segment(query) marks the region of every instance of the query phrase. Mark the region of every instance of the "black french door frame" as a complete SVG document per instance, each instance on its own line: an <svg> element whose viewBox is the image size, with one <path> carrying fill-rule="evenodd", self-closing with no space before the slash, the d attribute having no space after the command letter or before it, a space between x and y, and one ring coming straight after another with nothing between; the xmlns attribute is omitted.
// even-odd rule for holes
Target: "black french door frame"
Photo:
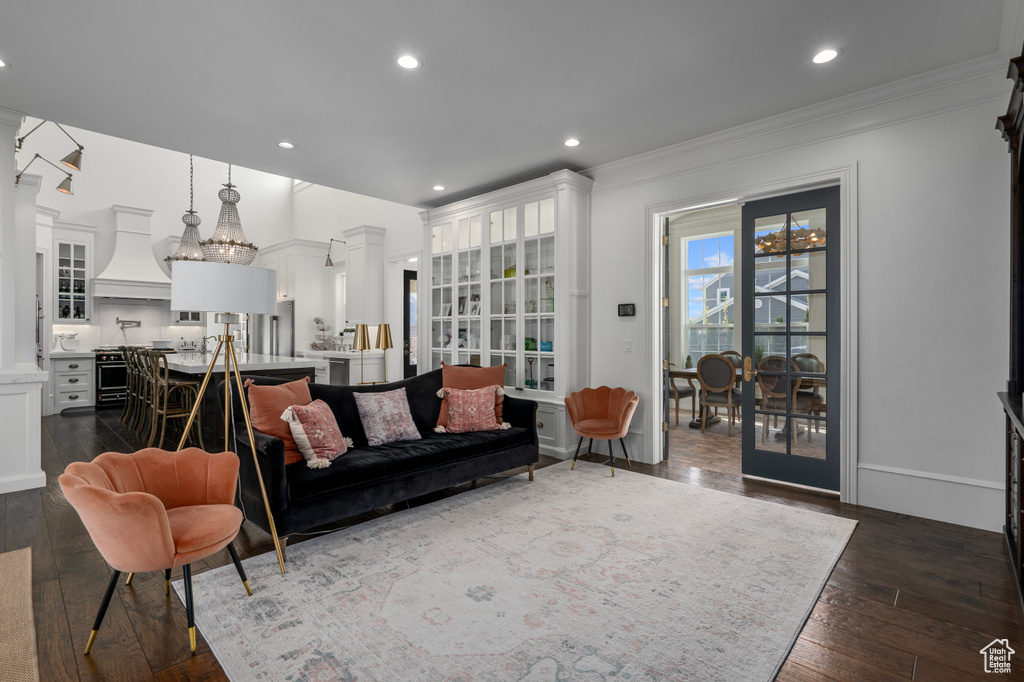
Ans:
<svg viewBox="0 0 1024 682"><path fill-rule="evenodd" d="M840 291L840 187L834 186L749 202L742 206L742 236L743 316L742 345L745 366L748 362L755 371L755 336L785 338L786 358L794 356L793 337L825 337L826 360L823 372L814 373L814 379L824 377L827 407L824 411L825 435L825 458L792 454L794 438L800 438L798 419L804 419L794 409L791 397L787 395L784 409L778 409L786 430L790 431L784 451L761 446L761 439L755 427L755 410L762 420L770 417L754 403L759 390L753 374L745 374L743 384L742 468L743 474L839 492L840 486L840 334L841 330ZM785 292L775 292L786 297L785 329L769 332L758 332L755 320L755 261L766 260L755 256L755 223L758 218L784 215L786 219L785 266L786 275ZM825 289L793 290L791 238L792 214L825 208L826 239L825 252ZM793 332L791 308L794 292L798 295L808 294L808 306L812 295L825 295L825 332L816 334L805 330ZM785 386L809 373L801 369L791 370L792 362L787 362L783 373L778 374L776 381Z"/></svg>

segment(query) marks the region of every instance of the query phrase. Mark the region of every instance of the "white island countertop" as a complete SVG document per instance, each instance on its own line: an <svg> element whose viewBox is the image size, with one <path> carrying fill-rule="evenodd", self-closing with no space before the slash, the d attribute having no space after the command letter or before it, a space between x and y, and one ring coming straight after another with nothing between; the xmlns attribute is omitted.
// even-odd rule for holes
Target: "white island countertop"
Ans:
<svg viewBox="0 0 1024 682"><path fill-rule="evenodd" d="M236 353L239 372L254 372L274 370L287 370L307 368L314 368L327 364L323 359L278 356L248 353ZM166 355L168 368L173 371L189 374L205 374L213 357L213 353L176 353ZM223 354L217 359L217 365L214 371L223 373L224 367L224 359Z"/></svg>

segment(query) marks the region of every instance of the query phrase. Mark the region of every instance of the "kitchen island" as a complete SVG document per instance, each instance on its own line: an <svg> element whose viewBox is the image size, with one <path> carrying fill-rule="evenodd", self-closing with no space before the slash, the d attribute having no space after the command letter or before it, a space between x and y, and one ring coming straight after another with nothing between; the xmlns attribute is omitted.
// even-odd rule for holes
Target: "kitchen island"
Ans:
<svg viewBox="0 0 1024 682"><path fill-rule="evenodd" d="M327 361L323 359L279 356L249 353L236 353L239 372L244 376L249 375L271 376L284 379L296 380L308 377L311 382L327 377ZM214 451L223 446L223 419L222 404L218 401L223 398L216 390L217 382L223 381L225 362L223 350L218 358L208 387L203 397L201 411L204 443L207 450ZM209 368L214 353L185 352L166 355L169 370L194 381L200 381ZM232 377L231 386L232 392L236 387ZM236 415L235 419L240 419L242 415Z"/></svg>

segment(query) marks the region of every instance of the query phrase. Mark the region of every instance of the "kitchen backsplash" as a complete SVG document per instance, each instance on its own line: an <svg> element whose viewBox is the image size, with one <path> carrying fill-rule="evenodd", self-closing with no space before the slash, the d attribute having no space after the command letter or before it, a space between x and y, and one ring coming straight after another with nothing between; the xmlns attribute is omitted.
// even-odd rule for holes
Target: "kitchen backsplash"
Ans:
<svg viewBox="0 0 1024 682"><path fill-rule="evenodd" d="M171 340L176 350L183 342L190 343L201 338L205 332L205 326L170 325L171 314L168 302L160 304L148 303L133 304L127 301L107 301L96 299L93 306L91 324L53 324L54 348L60 348L59 340L61 335L75 334L77 339L64 341L64 348L70 350L74 347L81 350L86 350L100 346L129 344L134 345L149 345L155 340ZM125 328L123 335L117 319L139 321L141 326Z"/></svg>

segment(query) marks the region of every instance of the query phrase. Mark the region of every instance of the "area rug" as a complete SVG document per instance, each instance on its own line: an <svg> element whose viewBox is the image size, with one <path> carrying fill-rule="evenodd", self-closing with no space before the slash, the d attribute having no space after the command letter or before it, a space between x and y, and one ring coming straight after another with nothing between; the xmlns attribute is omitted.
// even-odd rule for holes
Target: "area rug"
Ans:
<svg viewBox="0 0 1024 682"><path fill-rule="evenodd" d="M232 565L194 577L197 625L232 680L530 680L631 680L771 680L783 663L856 525L853 521L638 474L580 461L572 472L568 462L537 470L535 483L519 476L288 547L287 575L280 575L273 552L244 562L255 596L247 598Z"/></svg>
<svg viewBox="0 0 1024 682"><path fill-rule="evenodd" d="M38 682L39 678L33 611L31 548L26 548L0 554L0 601L0 678L7 682Z"/></svg>

